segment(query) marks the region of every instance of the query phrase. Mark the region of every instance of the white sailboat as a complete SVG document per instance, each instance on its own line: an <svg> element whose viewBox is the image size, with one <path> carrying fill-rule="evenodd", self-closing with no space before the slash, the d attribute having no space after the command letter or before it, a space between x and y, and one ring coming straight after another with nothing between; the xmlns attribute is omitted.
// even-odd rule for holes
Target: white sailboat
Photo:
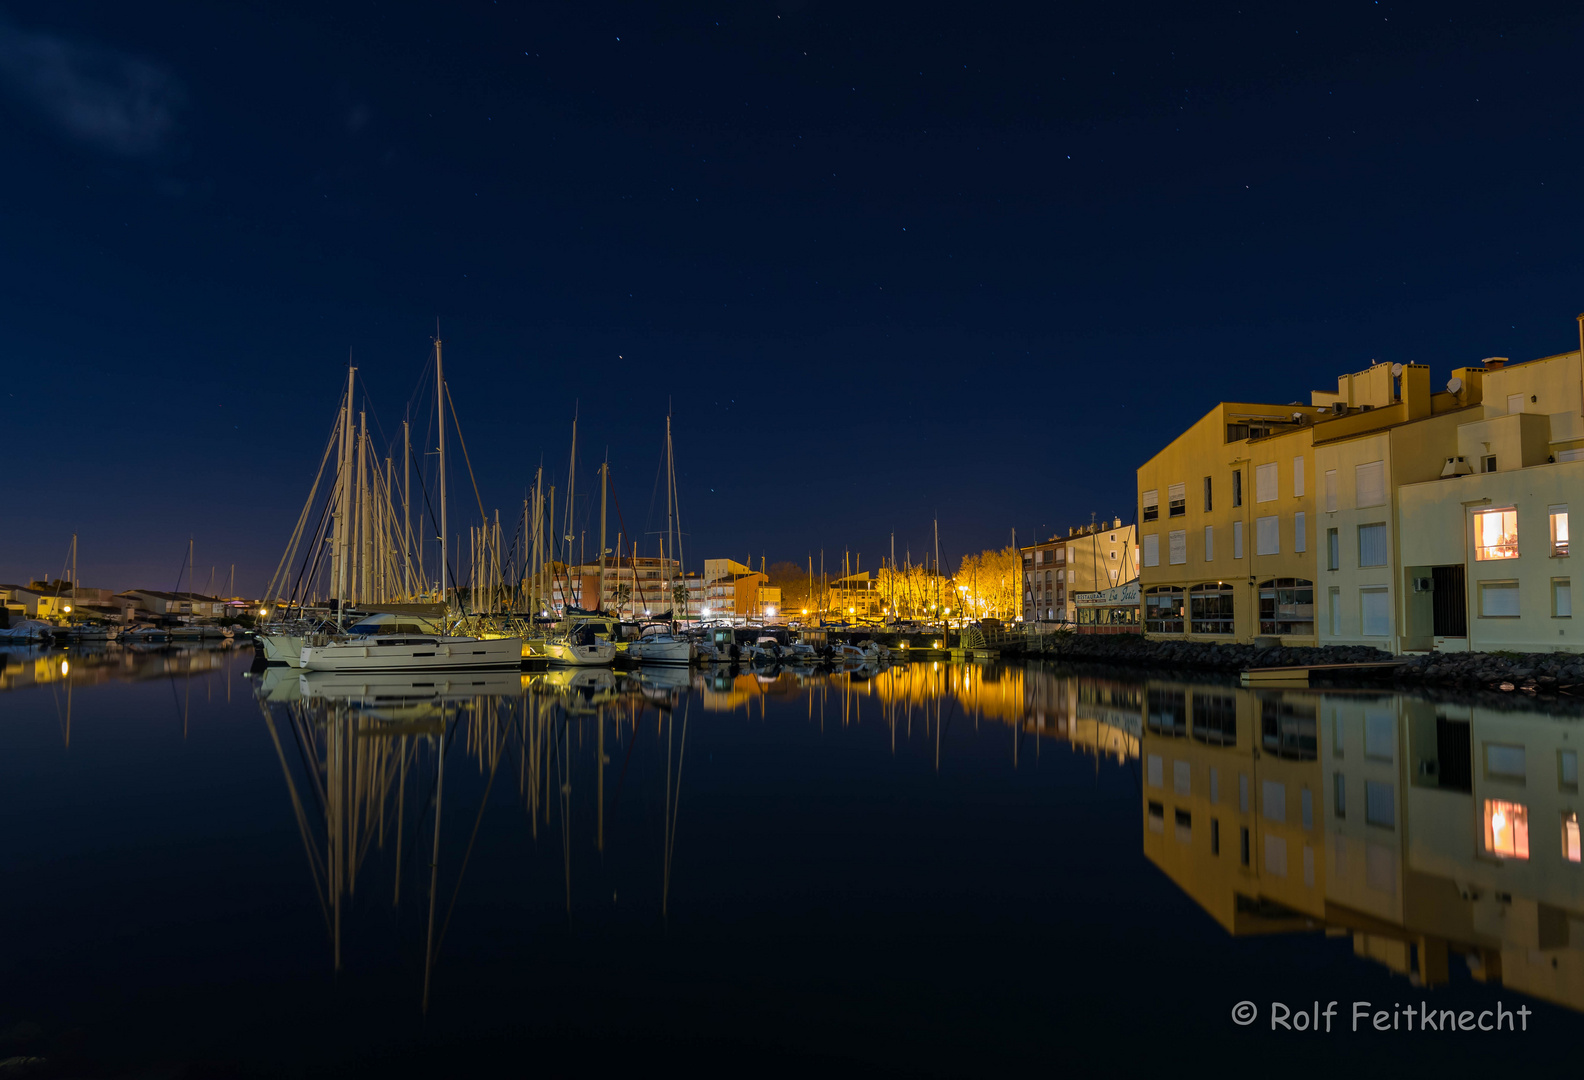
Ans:
<svg viewBox="0 0 1584 1080"><path fill-rule="evenodd" d="M523 638L515 636L485 638L467 635L449 635L427 621L408 615L376 614L351 626L345 635L322 641L316 638L304 643L300 655L300 667L309 670L349 672L401 672L521 668ZM442 342L436 338L435 350L439 452L441 596L450 599L446 490L445 411L447 396L442 364ZM339 571L345 577L346 561L342 559Z"/></svg>
<svg viewBox="0 0 1584 1080"><path fill-rule="evenodd" d="M628 657L642 663L689 664L697 657L697 649L694 642L684 637L667 633L657 633L642 636L628 645L627 651Z"/></svg>

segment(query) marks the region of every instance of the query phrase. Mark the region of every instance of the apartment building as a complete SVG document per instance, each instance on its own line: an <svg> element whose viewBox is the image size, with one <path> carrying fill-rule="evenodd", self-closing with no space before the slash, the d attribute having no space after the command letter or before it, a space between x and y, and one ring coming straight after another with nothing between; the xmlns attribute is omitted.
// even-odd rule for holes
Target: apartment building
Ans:
<svg viewBox="0 0 1584 1080"><path fill-rule="evenodd" d="M1315 644L1313 520L1315 424L1333 412L1329 406L1222 402L1137 470L1141 589L1145 632L1154 639L1184 638L1244 642L1262 639L1296 645Z"/></svg>
<svg viewBox="0 0 1584 1080"><path fill-rule="evenodd" d="M1456 453L1447 453L1438 477L1404 485L1396 492L1403 588L1401 643L1404 649L1466 650L1581 651L1584 638L1573 619L1578 583L1571 571L1570 512L1572 502L1584 502L1584 373L1578 351L1515 364L1496 357L1470 373L1483 383L1480 405L1456 425Z"/></svg>
<svg viewBox="0 0 1584 1080"><path fill-rule="evenodd" d="M1071 527L1066 534L1021 548L1023 583L1022 615L1025 622L1077 623L1078 618L1075 594L1097 592L1128 583L1138 576L1139 556L1135 525L1124 526L1118 517L1110 521Z"/></svg>

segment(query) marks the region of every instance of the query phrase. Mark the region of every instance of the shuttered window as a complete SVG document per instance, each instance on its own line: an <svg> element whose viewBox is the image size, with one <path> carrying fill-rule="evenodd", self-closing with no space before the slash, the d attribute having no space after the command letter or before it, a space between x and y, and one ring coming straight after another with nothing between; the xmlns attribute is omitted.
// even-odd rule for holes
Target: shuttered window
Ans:
<svg viewBox="0 0 1584 1080"><path fill-rule="evenodd" d="M1186 533L1183 529L1168 533L1169 547L1169 562L1173 565L1187 564L1186 538Z"/></svg>
<svg viewBox="0 0 1584 1080"><path fill-rule="evenodd" d="M1279 476L1277 463L1258 464L1255 471L1256 487L1256 501L1261 503L1276 500L1278 496Z"/></svg>
<svg viewBox="0 0 1584 1080"><path fill-rule="evenodd" d="M1383 462L1375 461L1360 464L1355 467L1356 477L1356 508L1363 508L1381 505L1387 502Z"/></svg>
<svg viewBox="0 0 1584 1080"><path fill-rule="evenodd" d="M1324 509L1328 512L1336 512L1338 508L1338 483L1336 470L1327 470L1324 475Z"/></svg>
<svg viewBox="0 0 1584 1080"><path fill-rule="evenodd" d="M1214 535L1212 526L1205 526L1203 531L1204 533L1204 558L1206 562L1210 562L1214 560Z"/></svg>
<svg viewBox="0 0 1584 1080"><path fill-rule="evenodd" d="M1158 534L1145 534L1143 538L1143 566L1148 567L1155 567L1159 565Z"/></svg>
<svg viewBox="0 0 1584 1080"><path fill-rule="evenodd" d="M1256 552L1260 555L1271 555L1280 553L1280 541L1279 518L1275 516L1256 518Z"/></svg>
<svg viewBox="0 0 1584 1080"><path fill-rule="evenodd" d="M1233 523L1233 559L1242 559L1244 554L1243 549L1243 523L1241 521Z"/></svg>
<svg viewBox="0 0 1584 1080"><path fill-rule="evenodd" d="M1185 516L1185 484L1179 483L1169 485L1168 491L1169 509L1169 517Z"/></svg>
<svg viewBox="0 0 1584 1080"><path fill-rule="evenodd" d="M1387 544L1386 525L1381 523L1358 526L1359 542L1359 567L1382 567L1387 565Z"/></svg>
<svg viewBox="0 0 1584 1080"><path fill-rule="evenodd" d="M1306 513L1297 511L1294 516L1294 552L1305 553L1307 548L1306 533Z"/></svg>
<svg viewBox="0 0 1584 1080"><path fill-rule="evenodd" d="M1384 588L1367 588L1361 590L1361 619L1363 636L1376 637L1386 637L1389 633L1389 608L1388 591Z"/></svg>
<svg viewBox="0 0 1584 1080"><path fill-rule="evenodd" d="M1142 521L1152 521L1158 519L1158 510L1159 494L1158 489L1143 491L1141 499L1142 513Z"/></svg>
<svg viewBox="0 0 1584 1080"><path fill-rule="evenodd" d="M1292 462L1293 474L1293 493L1295 497L1302 497L1305 493L1305 466L1303 457L1295 457Z"/></svg>

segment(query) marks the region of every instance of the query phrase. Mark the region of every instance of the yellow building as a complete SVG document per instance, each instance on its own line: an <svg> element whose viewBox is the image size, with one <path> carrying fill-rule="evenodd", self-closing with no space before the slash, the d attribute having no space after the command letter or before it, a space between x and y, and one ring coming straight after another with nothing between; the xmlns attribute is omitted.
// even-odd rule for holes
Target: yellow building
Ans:
<svg viewBox="0 0 1584 1080"><path fill-rule="evenodd" d="M1584 496L1584 374L1577 351L1512 365L1495 358L1470 373L1483 383L1481 406L1457 425L1456 452L1446 454L1440 476L1400 488L1397 504L1405 594L1403 640L1405 648L1464 650L1580 651L1584 639L1572 619L1577 584L1570 570L1569 503Z"/></svg>
<svg viewBox="0 0 1584 1080"><path fill-rule="evenodd" d="M1247 642L1260 637L1293 644L1315 644L1313 523L1314 503L1313 442L1316 422L1333 413L1329 407L1222 402L1137 470L1141 589L1146 633L1151 637Z"/></svg>

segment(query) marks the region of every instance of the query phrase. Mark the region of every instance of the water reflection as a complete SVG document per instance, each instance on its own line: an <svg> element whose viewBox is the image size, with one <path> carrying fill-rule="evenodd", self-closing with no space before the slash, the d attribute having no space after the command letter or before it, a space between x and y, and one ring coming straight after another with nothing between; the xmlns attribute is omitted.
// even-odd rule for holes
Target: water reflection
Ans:
<svg viewBox="0 0 1584 1080"><path fill-rule="evenodd" d="M1360 691L1254 690L1153 680L1145 685L1143 848L1147 857L1233 935L1316 931L1351 936L1355 955L1384 965L1422 988L1446 984L1454 963L1465 964L1473 977L1584 1011L1584 869L1579 862L1576 717L1498 702L1478 704Z"/></svg>

